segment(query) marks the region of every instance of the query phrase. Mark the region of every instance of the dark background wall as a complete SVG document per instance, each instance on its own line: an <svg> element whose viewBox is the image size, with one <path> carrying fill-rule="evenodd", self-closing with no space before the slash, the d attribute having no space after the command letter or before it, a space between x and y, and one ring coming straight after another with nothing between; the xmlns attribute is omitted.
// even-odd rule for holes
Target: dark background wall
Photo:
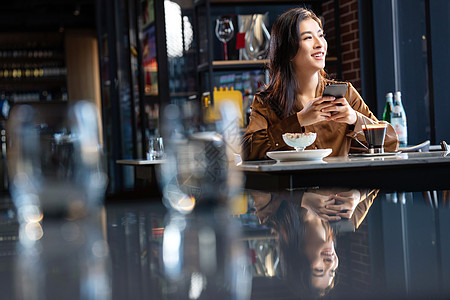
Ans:
<svg viewBox="0 0 450 300"><path fill-rule="evenodd" d="M418 144L430 138L432 145L450 138L450 125L447 121L446 113L449 109L449 105L445 95L449 94L449 86L444 78L448 78L450 61L448 54L443 52L450 47L449 20L450 2L446 1L412 0L408 1L402 0L396 1L397 7L398 37L397 41L399 58L398 69L398 86L395 86L393 29L391 0L372 1L371 15L365 15L373 20L373 35L374 51L373 60L374 72L363 72L362 77L375 77L375 89L377 97L378 117L381 117L386 93L398 90L402 91L402 99L408 119L408 144Z"/></svg>

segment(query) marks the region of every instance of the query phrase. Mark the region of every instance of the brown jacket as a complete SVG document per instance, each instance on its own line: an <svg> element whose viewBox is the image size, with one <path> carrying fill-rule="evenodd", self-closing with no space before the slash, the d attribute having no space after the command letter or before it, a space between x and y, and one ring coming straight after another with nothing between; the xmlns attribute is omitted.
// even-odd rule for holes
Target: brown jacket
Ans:
<svg viewBox="0 0 450 300"><path fill-rule="evenodd" d="M330 156L344 156L349 154L351 146L361 147L354 139L355 135L362 130L363 118L367 124L373 124L379 122L370 110L354 87L348 82L348 89L345 97L351 106L356 112L357 116L357 120L356 124L352 125L330 121L325 121L306 126L301 126L295 113L284 119L279 119L276 114L270 106L263 103L259 95L256 95L252 106L249 124L243 138L243 160L256 160L267 159L266 152L271 151L292 150L294 149L286 145L282 138L282 134L289 132L295 133L302 132L316 132L317 136L316 141L305 149L320 149L331 148L332 152ZM396 151L398 148L398 138L392 126L389 123L384 144L386 152ZM318 86L316 92L316 97L319 97L322 93L324 86L333 81L327 80L323 80ZM363 134L358 134L358 139L366 144Z"/></svg>

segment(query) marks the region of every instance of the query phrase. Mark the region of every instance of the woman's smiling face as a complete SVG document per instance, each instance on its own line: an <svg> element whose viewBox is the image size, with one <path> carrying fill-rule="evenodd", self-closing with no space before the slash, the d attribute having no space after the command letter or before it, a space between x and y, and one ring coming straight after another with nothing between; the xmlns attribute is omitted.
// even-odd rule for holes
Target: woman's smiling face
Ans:
<svg viewBox="0 0 450 300"><path fill-rule="evenodd" d="M327 49L327 43L322 29L318 23L314 20L309 18L304 20L300 23L300 43L298 52L292 61L294 69L297 72L309 71L316 72L325 67L325 60Z"/></svg>
<svg viewBox="0 0 450 300"><path fill-rule="evenodd" d="M326 289L332 282L339 264L339 260L335 250L335 246L332 237L327 234L327 231L322 222L316 222L312 223L307 223L305 227L305 253L310 263L312 279L311 277L312 285L316 288L322 290Z"/></svg>

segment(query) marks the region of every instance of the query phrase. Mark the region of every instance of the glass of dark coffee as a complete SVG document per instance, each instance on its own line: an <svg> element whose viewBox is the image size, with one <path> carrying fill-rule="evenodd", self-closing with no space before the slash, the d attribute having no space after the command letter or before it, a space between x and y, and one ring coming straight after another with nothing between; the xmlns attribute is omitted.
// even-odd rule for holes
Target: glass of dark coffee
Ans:
<svg viewBox="0 0 450 300"><path fill-rule="evenodd" d="M385 124L368 124L362 126L363 128L363 132L366 139L368 145L368 149L369 153L384 153L384 147L383 149L385 137L387 125Z"/></svg>

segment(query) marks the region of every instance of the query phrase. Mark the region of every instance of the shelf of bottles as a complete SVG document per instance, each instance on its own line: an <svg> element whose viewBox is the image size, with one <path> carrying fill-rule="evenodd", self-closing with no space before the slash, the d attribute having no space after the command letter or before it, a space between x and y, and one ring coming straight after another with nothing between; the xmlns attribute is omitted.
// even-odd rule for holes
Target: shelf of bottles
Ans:
<svg viewBox="0 0 450 300"><path fill-rule="evenodd" d="M214 87L232 87L243 94L244 111L246 105L251 104L253 96L268 83L269 77L267 53L269 45L271 27L276 18L285 11L295 6L296 1L278 1L268 0L256 1L252 0L232 1L235 5L229 5L230 1L220 0L194 0L196 15L196 32L198 51L197 75L200 89L202 93L210 93ZM334 56L327 59L327 72L334 74L338 73L336 69L339 60ZM316 1L305 1L304 6L321 14L321 3Z"/></svg>
<svg viewBox="0 0 450 300"><path fill-rule="evenodd" d="M0 49L0 99L7 100L12 103L59 101L67 101L67 96L66 77L67 73L62 45L62 38L55 43L53 40L49 43L44 40L39 42L30 41L31 34L13 38L6 36L0 36L3 45ZM36 35L36 41L43 37ZM8 43L11 39L12 43Z"/></svg>

